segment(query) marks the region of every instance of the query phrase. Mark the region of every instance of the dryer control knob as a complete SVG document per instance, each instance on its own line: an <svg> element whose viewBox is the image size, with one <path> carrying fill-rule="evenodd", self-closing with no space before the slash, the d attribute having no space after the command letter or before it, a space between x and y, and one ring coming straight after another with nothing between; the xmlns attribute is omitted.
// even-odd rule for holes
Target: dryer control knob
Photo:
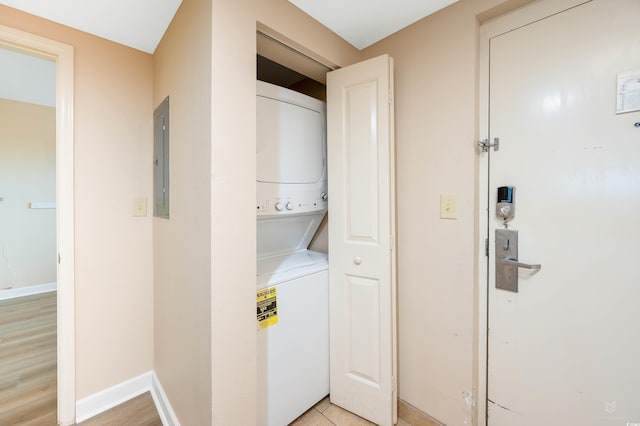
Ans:
<svg viewBox="0 0 640 426"><path fill-rule="evenodd" d="M286 209L289 210L293 210L293 206L294 207L292 202L288 202L286 205Z"/></svg>
<svg viewBox="0 0 640 426"><path fill-rule="evenodd" d="M276 211L280 211L284 208L283 207L282 203L278 202L275 205L275 206Z"/></svg>

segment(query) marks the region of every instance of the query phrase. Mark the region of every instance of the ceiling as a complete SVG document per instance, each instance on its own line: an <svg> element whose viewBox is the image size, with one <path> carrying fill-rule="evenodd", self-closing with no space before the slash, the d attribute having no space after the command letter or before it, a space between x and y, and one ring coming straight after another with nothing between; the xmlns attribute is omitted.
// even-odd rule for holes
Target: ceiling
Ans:
<svg viewBox="0 0 640 426"><path fill-rule="evenodd" d="M459 0L321 0L288 0L340 36L358 49L363 49L409 25Z"/></svg>
<svg viewBox="0 0 640 426"><path fill-rule="evenodd" d="M153 53L183 0L32 0L0 0L1 4L102 37L121 44L149 53Z"/></svg>
<svg viewBox="0 0 640 426"><path fill-rule="evenodd" d="M149 53L153 53L181 3L181 0L29 0L0 0L0 4L15 8L134 48ZM358 49L362 49L446 6L458 0L288 0L293 4L339 35Z"/></svg>

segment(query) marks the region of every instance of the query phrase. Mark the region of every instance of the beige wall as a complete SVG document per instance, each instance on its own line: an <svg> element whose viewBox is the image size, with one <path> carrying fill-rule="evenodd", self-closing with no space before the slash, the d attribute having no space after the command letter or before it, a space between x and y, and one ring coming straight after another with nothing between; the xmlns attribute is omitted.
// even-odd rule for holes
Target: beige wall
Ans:
<svg viewBox="0 0 640 426"><path fill-rule="evenodd" d="M211 423L211 308L210 304L211 284L211 184L211 3L204 0L184 0L175 17L154 54L154 82L153 105L158 106L166 96L170 96L170 219L153 218L154 240L154 368L180 422L186 425L205 425Z"/></svg>
<svg viewBox="0 0 640 426"><path fill-rule="evenodd" d="M485 19L527 1L462 0L453 5L393 35L362 52L365 58L388 52L395 59L395 83L397 174L399 360L399 397L446 424L457 425L470 424L472 413L463 398L474 389L475 366L476 278L476 262L478 226L477 219L476 151L474 146L477 136L477 73L479 14ZM457 194L459 207L458 220L440 220L439 215L439 194Z"/></svg>
<svg viewBox="0 0 640 426"><path fill-rule="evenodd" d="M211 319L212 367L212 425L256 424L256 380L255 259L255 89L256 69L254 0L213 0L212 29L212 56L211 95L212 99L211 176L212 191L211 204L211 238L212 246L210 262L212 267Z"/></svg>
<svg viewBox="0 0 640 426"><path fill-rule="evenodd" d="M56 180L56 165L55 108L0 98L0 199L0 248L2 252L0 259L0 289L8 287L19 287L56 282L56 209L29 209L30 202L55 202Z"/></svg>
<svg viewBox="0 0 640 426"><path fill-rule="evenodd" d="M150 217L132 217L132 201L134 197L151 195L151 186L152 84L152 59L150 55L35 17L0 5L0 24L75 46L75 171L76 333L76 398L80 399L152 369L152 233Z"/></svg>

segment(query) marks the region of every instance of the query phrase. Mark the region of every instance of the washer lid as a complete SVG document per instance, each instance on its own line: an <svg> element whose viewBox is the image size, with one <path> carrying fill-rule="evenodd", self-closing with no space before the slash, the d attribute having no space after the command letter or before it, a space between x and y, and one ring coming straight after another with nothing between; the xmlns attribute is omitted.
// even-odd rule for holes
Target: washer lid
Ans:
<svg viewBox="0 0 640 426"><path fill-rule="evenodd" d="M267 257L258 259L257 264L257 283L259 288L268 285L273 285L328 269L327 254L308 250L303 250L292 254Z"/></svg>
<svg viewBox="0 0 640 426"><path fill-rule="evenodd" d="M259 258L291 253L306 249L314 236L325 214L324 209L323 211L297 215L285 215L265 217L259 216L257 222L257 257Z"/></svg>

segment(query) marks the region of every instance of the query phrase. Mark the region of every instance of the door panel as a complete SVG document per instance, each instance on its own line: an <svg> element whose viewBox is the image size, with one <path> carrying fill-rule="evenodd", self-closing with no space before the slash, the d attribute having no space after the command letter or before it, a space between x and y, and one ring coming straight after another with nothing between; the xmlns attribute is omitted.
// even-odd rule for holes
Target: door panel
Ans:
<svg viewBox="0 0 640 426"><path fill-rule="evenodd" d="M328 73L328 156L329 228L331 372L331 402L381 425L393 425L397 418L395 384L395 279L393 210L394 210L393 146L392 60L386 55Z"/></svg>
<svg viewBox="0 0 640 426"><path fill-rule="evenodd" d="M347 234L349 240L369 241L374 244L378 244L378 231L380 226L378 215L378 179L380 174L377 151L378 147L376 127L377 87L378 82L374 80L344 88L345 122L342 156L345 160L345 164L347 171L344 182L346 207L348 213Z"/></svg>
<svg viewBox="0 0 640 426"><path fill-rule="evenodd" d="M347 308L349 313L347 331L350 345L347 349L348 358L346 372L352 379L364 382L368 385L374 387L380 386L380 359L381 343L379 334L380 326L380 280L349 275L345 275L345 285L348 299Z"/></svg>
<svg viewBox="0 0 640 426"><path fill-rule="evenodd" d="M579 424L605 426L640 422L640 370L636 367L640 344L640 323L637 319L637 302L640 298L640 274L634 265L640 255L640 129L633 126L640 121L640 112L616 114L616 80L618 73L640 68L640 28L637 24L640 3L634 0L596 0L496 37L490 40L490 139L500 137L500 150L492 153L489 184L490 238L505 225L495 215L496 189L502 185L516 186L516 213L508 228L519 230L519 262L542 264L541 271L519 270L519 293L495 289L494 246L489 249L488 376L488 422L490 426Z"/></svg>

